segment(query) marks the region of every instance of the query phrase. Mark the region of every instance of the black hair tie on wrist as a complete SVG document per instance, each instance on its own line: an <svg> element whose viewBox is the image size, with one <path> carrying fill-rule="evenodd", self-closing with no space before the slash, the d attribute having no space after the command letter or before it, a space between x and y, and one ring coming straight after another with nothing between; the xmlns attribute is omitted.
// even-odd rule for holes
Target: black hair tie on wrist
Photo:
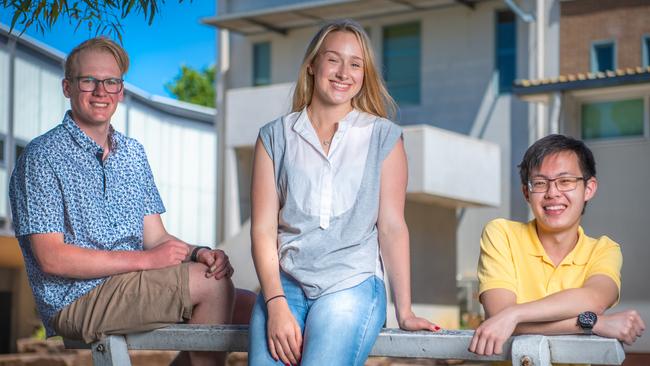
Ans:
<svg viewBox="0 0 650 366"><path fill-rule="evenodd" d="M286 300L286 296L283 294L279 294L281 295L277 295L272 297L265 301L265 305L269 306L268 305L268 303L273 300L277 298L285 298Z"/></svg>

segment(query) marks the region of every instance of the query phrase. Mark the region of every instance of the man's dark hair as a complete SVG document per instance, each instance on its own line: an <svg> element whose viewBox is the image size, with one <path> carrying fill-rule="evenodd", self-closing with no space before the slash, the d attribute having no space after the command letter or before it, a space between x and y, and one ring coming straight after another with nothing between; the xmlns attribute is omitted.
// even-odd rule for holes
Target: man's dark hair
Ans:
<svg viewBox="0 0 650 366"><path fill-rule="evenodd" d="M527 185L532 171L540 167L547 156L566 151L572 151L577 155L580 167L585 183L591 178L596 176L595 160L591 151L582 141L568 136L556 134L552 134L540 139L530 146L524 155L523 159L519 166L522 185Z"/></svg>

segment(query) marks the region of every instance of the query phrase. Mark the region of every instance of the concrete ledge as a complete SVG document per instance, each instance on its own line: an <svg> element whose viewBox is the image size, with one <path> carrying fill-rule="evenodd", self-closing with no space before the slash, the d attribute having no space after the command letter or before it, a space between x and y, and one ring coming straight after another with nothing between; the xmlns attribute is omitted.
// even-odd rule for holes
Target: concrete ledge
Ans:
<svg viewBox="0 0 650 366"><path fill-rule="evenodd" d="M622 346L617 340L593 336L572 335L568 336L552 336L528 335L511 337L505 346L503 354L492 356L479 356L467 350L474 331L459 331L449 330L436 333L422 331L410 332L397 329L384 329L380 334L370 356L401 357L443 359L458 359L478 361L514 361L513 366L525 363L541 366L556 363L579 363L621 365L625 357ZM248 326L216 326L179 324L144 333L110 336L92 345L93 357L95 366L106 365L130 365L127 350L171 350L247 352ZM65 340L66 347L70 349L92 347L83 343Z"/></svg>
<svg viewBox="0 0 650 366"><path fill-rule="evenodd" d="M451 207L491 206L496 207L501 204L501 164L500 149L497 144L427 125L404 126L404 144L407 154L409 170L407 194L410 199L426 203L436 203Z"/></svg>

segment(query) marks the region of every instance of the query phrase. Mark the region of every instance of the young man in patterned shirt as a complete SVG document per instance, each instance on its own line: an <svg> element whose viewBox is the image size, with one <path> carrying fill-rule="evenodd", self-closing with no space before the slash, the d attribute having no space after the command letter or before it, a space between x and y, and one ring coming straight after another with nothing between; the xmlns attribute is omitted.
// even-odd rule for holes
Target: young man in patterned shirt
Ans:
<svg viewBox="0 0 650 366"><path fill-rule="evenodd" d="M107 334L146 331L177 322L204 324L225 324L233 321L233 307L239 322L247 322L254 297L235 290L231 281L233 270L224 251L190 245L167 233L159 215L165 211L142 145L111 128L110 121L124 94L122 78L128 68L128 55L119 45L105 38L93 38L77 46L66 59L63 92L72 104L62 123L29 144L16 165L10 184L10 195L15 231L24 255L28 275L39 311L49 336L56 334L92 343ZM225 354L213 352L192 352L179 355L179 361L190 362L194 365L224 363Z"/></svg>
<svg viewBox="0 0 650 366"><path fill-rule="evenodd" d="M580 223L587 202L594 197L597 187L595 164L592 153L583 142L563 135L550 135L539 140L528 149L519 168L523 193L533 212L534 220L527 223L498 219L486 224L481 240L481 252L478 269L480 300L484 307L487 319L476 331L469 347L470 351L485 355L502 353L504 342L513 334L535 333L548 335L584 333L619 339L630 345L644 332L645 325L638 313L632 310L609 314L603 312L618 302L620 289L620 272L622 257L619 245L605 235L597 239L586 236Z"/></svg>

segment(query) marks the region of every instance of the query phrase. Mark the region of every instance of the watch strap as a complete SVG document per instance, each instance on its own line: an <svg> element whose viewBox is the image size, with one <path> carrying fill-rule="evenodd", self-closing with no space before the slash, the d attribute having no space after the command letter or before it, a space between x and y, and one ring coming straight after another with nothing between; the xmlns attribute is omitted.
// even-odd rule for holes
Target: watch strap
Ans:
<svg viewBox="0 0 650 366"><path fill-rule="evenodd" d="M190 257L190 261L193 262L197 262L198 256L199 251L202 249L212 250L212 248L205 246L195 246L191 252Z"/></svg>

